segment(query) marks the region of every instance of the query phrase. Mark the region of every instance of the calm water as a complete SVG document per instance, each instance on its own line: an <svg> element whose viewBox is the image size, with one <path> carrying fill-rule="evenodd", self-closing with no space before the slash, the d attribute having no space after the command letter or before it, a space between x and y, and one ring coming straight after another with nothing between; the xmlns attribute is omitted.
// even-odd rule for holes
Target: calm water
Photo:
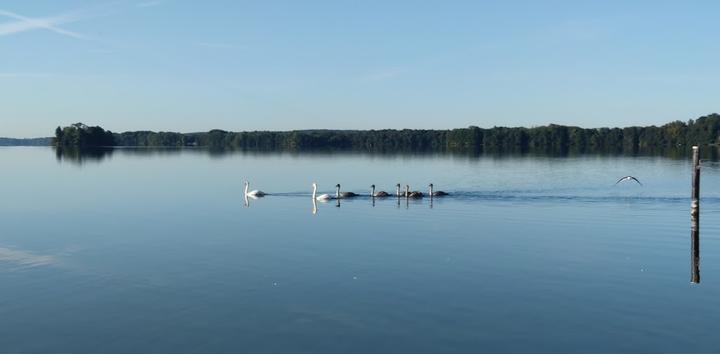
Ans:
<svg viewBox="0 0 720 354"><path fill-rule="evenodd" d="M486 157L253 154L212 155L197 151L143 153L124 149L100 158L58 160L49 148L0 148L1 177L0 194L0 347L3 353L557 353L711 353L720 347L716 330L720 321L720 164L704 163L701 218L701 284L690 284L690 161L650 157ZM429 181L454 196L428 201L362 198L318 204L315 214L309 193L313 180L327 193L339 182L345 190L368 194L370 183L390 192L398 181L424 192ZM243 205L242 180L274 195ZM634 174L645 184L614 184L619 176Z"/></svg>

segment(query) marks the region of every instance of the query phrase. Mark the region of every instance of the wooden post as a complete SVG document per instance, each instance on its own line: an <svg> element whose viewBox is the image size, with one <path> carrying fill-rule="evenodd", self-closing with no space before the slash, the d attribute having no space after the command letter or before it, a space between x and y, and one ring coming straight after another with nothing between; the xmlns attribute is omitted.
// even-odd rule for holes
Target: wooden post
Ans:
<svg viewBox="0 0 720 354"><path fill-rule="evenodd" d="M699 146L693 146L692 177L691 204L691 283L700 283L700 277L699 266L700 258L699 231L699 204L700 182L700 171Z"/></svg>

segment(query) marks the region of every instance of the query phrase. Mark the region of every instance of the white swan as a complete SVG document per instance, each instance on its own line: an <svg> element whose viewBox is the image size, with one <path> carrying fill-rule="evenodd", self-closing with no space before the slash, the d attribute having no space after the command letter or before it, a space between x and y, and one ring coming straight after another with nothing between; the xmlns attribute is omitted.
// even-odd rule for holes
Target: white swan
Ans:
<svg viewBox="0 0 720 354"><path fill-rule="evenodd" d="M403 196L400 191L401 186L399 182L397 185L396 183L396 195L399 199L402 195Z"/></svg>
<svg viewBox="0 0 720 354"><path fill-rule="evenodd" d="M248 181L244 181L245 185L244 190L245 196L251 197L252 198L263 197L267 194L263 192L258 190L249 191L249 183Z"/></svg>
<svg viewBox="0 0 720 354"><path fill-rule="evenodd" d="M313 183L312 186L313 188L312 197L314 200L323 201L327 201L335 198L333 198L333 197L328 194L325 194L317 195L317 183Z"/></svg>

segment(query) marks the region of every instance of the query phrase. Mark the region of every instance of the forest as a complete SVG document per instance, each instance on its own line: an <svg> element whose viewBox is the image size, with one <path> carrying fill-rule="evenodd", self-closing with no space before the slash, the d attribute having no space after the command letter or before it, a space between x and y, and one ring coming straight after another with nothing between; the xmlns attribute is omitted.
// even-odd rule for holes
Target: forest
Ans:
<svg viewBox="0 0 720 354"><path fill-rule="evenodd" d="M141 131L114 133L97 126L93 127L78 123L63 128L58 127L51 143L58 147L74 147L78 148L123 146L140 147L174 147L195 146L227 151L349 151L387 153L402 152L530 152L561 153L569 151L583 153L603 152L610 153L635 153L645 151L653 151L689 145L713 145L720 142L720 114L711 114L687 122L677 121L660 126L613 128L585 128L552 124L538 127L504 127L480 128L475 126L446 130L391 130L310 130L233 132L218 130L200 133L182 133Z"/></svg>

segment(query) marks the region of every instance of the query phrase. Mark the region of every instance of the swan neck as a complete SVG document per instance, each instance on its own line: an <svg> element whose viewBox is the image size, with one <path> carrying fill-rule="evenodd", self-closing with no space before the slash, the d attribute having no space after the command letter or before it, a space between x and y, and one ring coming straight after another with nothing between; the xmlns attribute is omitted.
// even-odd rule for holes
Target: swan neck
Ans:
<svg viewBox="0 0 720 354"><path fill-rule="evenodd" d="M247 182L245 182L244 193L247 194L249 189L249 183Z"/></svg>

